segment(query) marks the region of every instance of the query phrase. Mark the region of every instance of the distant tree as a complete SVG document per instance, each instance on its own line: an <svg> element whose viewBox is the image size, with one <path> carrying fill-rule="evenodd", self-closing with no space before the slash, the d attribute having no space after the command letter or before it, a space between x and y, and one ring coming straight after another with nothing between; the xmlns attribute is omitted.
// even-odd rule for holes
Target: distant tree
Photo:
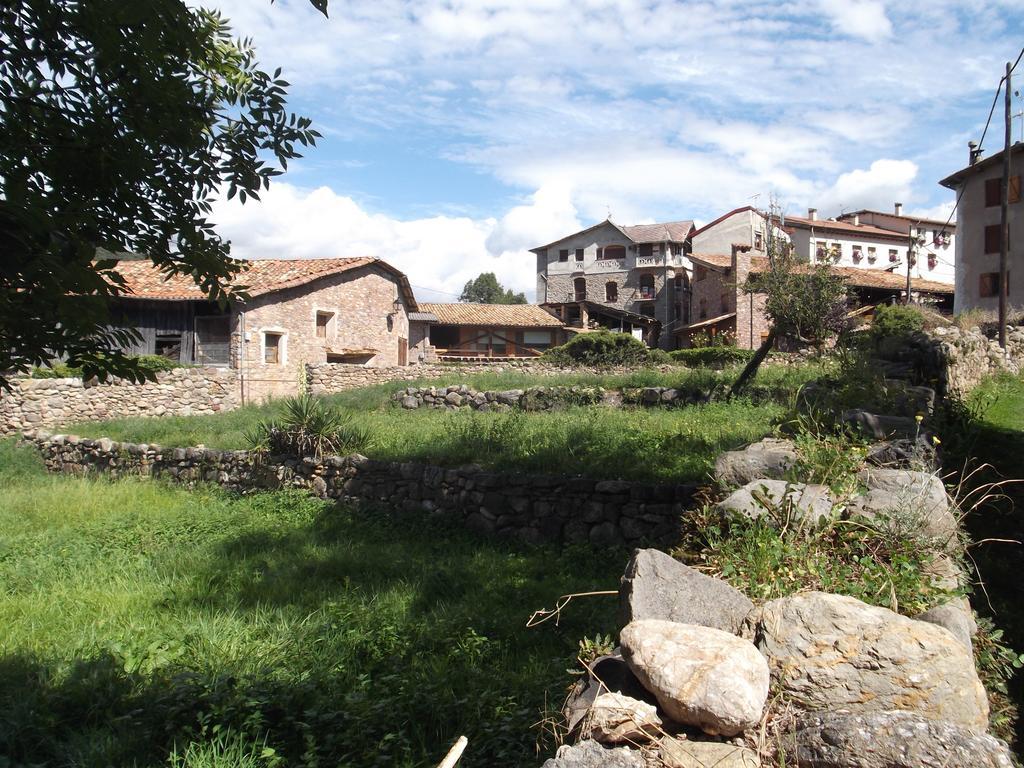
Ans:
<svg viewBox="0 0 1024 768"><path fill-rule="evenodd" d="M482 273L475 279L467 282L459 298L460 302L466 302L490 304L523 304L527 303L524 293L514 293L509 289L505 289L501 286L493 272Z"/></svg>
<svg viewBox="0 0 1024 768"><path fill-rule="evenodd" d="M733 395L740 393L756 374L759 367L779 337L789 337L818 347L845 328L847 311L847 293L843 280L835 275L826 264L809 264L797 261L790 243L775 236L768 241L769 268L763 272L751 275L742 289L748 292L765 294L766 299L765 312L771 322L769 333L731 389Z"/></svg>
<svg viewBox="0 0 1024 768"><path fill-rule="evenodd" d="M213 301L244 294L230 282L241 266L208 219L213 202L222 191L243 201L255 197L300 154L295 148L313 144L318 135L308 120L286 110L286 81L259 68L250 42L235 40L222 16L180 0L7 0L0 5L0 386L7 386L9 375L61 356L87 376L115 374L138 380L148 374L118 350L138 336L131 331L112 329L111 302L126 290L112 259L96 256L122 252L142 253L166 274L189 274ZM326 14L327 0L309 0Z"/></svg>

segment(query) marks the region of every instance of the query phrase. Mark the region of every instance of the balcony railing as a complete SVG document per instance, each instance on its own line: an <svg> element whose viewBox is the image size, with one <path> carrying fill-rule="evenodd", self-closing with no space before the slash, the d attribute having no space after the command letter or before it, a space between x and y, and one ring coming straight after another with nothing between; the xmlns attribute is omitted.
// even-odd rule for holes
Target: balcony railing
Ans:
<svg viewBox="0 0 1024 768"><path fill-rule="evenodd" d="M639 290L639 294L641 299L656 299L656 292L654 288L648 287L641 287Z"/></svg>

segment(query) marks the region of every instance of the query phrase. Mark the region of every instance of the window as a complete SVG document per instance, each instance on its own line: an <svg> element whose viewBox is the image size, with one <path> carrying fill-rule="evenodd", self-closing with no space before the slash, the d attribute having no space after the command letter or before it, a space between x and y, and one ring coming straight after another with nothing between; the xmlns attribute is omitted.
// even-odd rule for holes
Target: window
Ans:
<svg viewBox="0 0 1024 768"><path fill-rule="evenodd" d="M582 262L584 259L584 248L576 248L575 251L575 262Z"/></svg>
<svg viewBox="0 0 1024 768"><path fill-rule="evenodd" d="M877 259L877 250L875 246L868 246L867 251L867 256L868 262L873 264Z"/></svg>
<svg viewBox="0 0 1024 768"><path fill-rule="evenodd" d="M759 251L764 249L763 246L763 233L759 231L754 233L754 249Z"/></svg>
<svg viewBox="0 0 1024 768"><path fill-rule="evenodd" d="M550 347L552 342L552 331L523 331L523 346L535 349L542 349Z"/></svg>
<svg viewBox="0 0 1024 768"><path fill-rule="evenodd" d="M987 254L1000 252L1001 244L1001 226L998 224L986 226L984 230L984 252Z"/></svg>
<svg viewBox="0 0 1024 768"><path fill-rule="evenodd" d="M676 291L682 291L684 286L683 283L683 276L678 274L674 278L674 287Z"/></svg>
<svg viewBox="0 0 1024 768"><path fill-rule="evenodd" d="M652 303L645 303L640 305L639 312L642 316L653 318L655 317L655 305Z"/></svg>
<svg viewBox="0 0 1024 768"><path fill-rule="evenodd" d="M586 300L587 296L586 282L585 278L580 277L574 279L573 283L574 287L574 301L581 301Z"/></svg>
<svg viewBox="0 0 1024 768"><path fill-rule="evenodd" d="M318 311L316 314L316 337L326 339L328 335L328 328L334 313Z"/></svg>
<svg viewBox="0 0 1024 768"><path fill-rule="evenodd" d="M888 258L890 263L897 263L899 259L898 249L888 249Z"/></svg>
<svg viewBox="0 0 1024 768"><path fill-rule="evenodd" d="M727 314L730 310L730 295L727 291L720 294L720 310L722 314Z"/></svg>
<svg viewBox="0 0 1024 768"><path fill-rule="evenodd" d="M175 334L173 335L157 335L155 341L155 347L154 354L163 357L180 362L181 354L182 334Z"/></svg>
<svg viewBox="0 0 1024 768"><path fill-rule="evenodd" d="M856 244L852 246L852 257L855 262L860 262L863 257L863 250L861 245Z"/></svg>
<svg viewBox="0 0 1024 768"><path fill-rule="evenodd" d="M703 320L707 318L707 299L702 297L699 301L699 319Z"/></svg>
<svg viewBox="0 0 1024 768"><path fill-rule="evenodd" d="M927 258L928 268L930 270L934 270L937 265L937 257L934 253L929 253Z"/></svg>
<svg viewBox="0 0 1024 768"><path fill-rule="evenodd" d="M281 342L283 334L279 333L270 333L264 333L264 362L268 364L278 364L282 361L281 350Z"/></svg>
<svg viewBox="0 0 1024 768"><path fill-rule="evenodd" d="M599 252L598 258L609 259L624 259L626 255L626 248L622 245L610 245L604 247L603 251Z"/></svg>
<svg viewBox="0 0 1024 768"><path fill-rule="evenodd" d="M666 243L663 242L659 244L659 255L664 256L666 253Z"/></svg>
<svg viewBox="0 0 1024 768"><path fill-rule="evenodd" d="M991 178L985 181L985 207L1001 206L1002 182L1001 177ZM1021 193L1021 176L1010 176L1009 183L1008 203L1014 203L1019 202Z"/></svg>
<svg viewBox="0 0 1024 768"><path fill-rule="evenodd" d="M841 243L833 243L830 248L830 256L832 260L836 262L840 261L842 253L841 247Z"/></svg>
<svg viewBox="0 0 1024 768"><path fill-rule="evenodd" d="M560 249L559 251L559 255L558 262L567 262L569 253L568 249Z"/></svg>
<svg viewBox="0 0 1024 768"><path fill-rule="evenodd" d="M984 273L979 276L979 295L983 298L994 297L998 295L999 279L999 272L992 272L990 273ZM1007 272L1007 285L1009 281L1009 272ZM1004 293L1008 292L1004 288Z"/></svg>
<svg viewBox="0 0 1024 768"><path fill-rule="evenodd" d="M654 275L650 274L645 274L640 276L639 282L640 290L640 297L643 299L654 299L656 296Z"/></svg>
<svg viewBox="0 0 1024 768"><path fill-rule="evenodd" d="M682 251L682 245L678 243L672 243L670 246L670 252L672 256L677 256L681 255Z"/></svg>
<svg viewBox="0 0 1024 768"><path fill-rule="evenodd" d="M610 281L606 283L606 302L618 302L617 289L617 283L614 281Z"/></svg>
<svg viewBox="0 0 1024 768"><path fill-rule="evenodd" d="M653 256L653 243L645 243L644 244L640 244L638 254L641 258Z"/></svg>

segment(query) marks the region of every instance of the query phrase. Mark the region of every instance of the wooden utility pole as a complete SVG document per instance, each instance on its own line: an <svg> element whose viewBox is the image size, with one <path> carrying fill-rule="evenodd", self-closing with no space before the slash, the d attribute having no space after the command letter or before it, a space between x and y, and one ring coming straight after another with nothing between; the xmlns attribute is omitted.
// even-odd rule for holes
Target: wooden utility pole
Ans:
<svg viewBox="0 0 1024 768"><path fill-rule="evenodd" d="M910 305L911 301L911 271L912 261L914 257L916 240L917 234L915 226L911 225L908 230L908 244L907 257L906 280L906 290L905 305Z"/></svg>
<svg viewBox="0 0 1024 768"><path fill-rule="evenodd" d="M1009 235L1008 208L1009 200L1011 142L1011 126L1012 90L1011 81L1012 69L1011 64L1007 61L1005 79L1005 134L1002 183L1000 234L998 301L999 344L1002 349L1006 349L1006 331L1008 286L1007 282Z"/></svg>

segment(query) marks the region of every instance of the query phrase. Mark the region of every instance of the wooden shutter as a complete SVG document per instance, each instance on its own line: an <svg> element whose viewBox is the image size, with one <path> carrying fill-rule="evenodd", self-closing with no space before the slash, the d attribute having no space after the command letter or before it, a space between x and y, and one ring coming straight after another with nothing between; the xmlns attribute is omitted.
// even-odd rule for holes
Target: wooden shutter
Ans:
<svg viewBox="0 0 1024 768"><path fill-rule="evenodd" d="M1001 245L1001 228L999 224L986 226L984 230L984 251L986 254L999 253Z"/></svg>

